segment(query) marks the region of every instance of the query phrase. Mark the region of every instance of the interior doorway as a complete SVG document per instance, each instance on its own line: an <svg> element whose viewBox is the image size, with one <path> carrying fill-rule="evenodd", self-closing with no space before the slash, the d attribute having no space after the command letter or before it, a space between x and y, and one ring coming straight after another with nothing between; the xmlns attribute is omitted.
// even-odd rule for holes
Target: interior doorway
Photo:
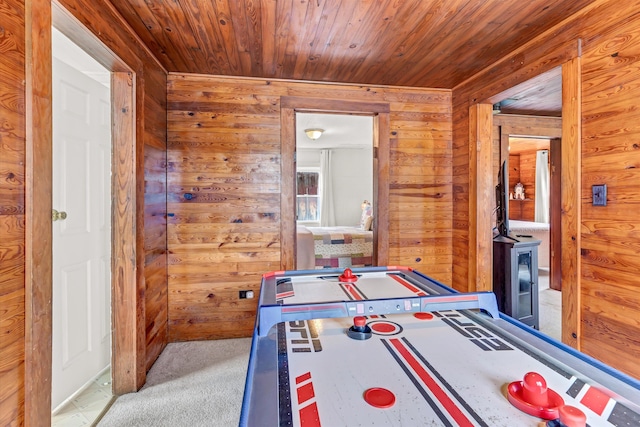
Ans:
<svg viewBox="0 0 640 427"><path fill-rule="evenodd" d="M562 190L552 195L551 221L558 225L553 233L552 244L561 252L553 254L551 264L562 265L562 269L556 268L551 280L562 282L561 303L561 334L562 342L579 349L580 316L579 237L580 186L579 177L581 126L580 102L581 96L580 84L581 66L580 58L576 57L558 67L486 99L487 103L493 104L493 122L504 113L516 115L520 114L533 117L559 120L561 124L550 131L532 133L530 128L526 130L503 127L497 133L494 126L494 144L498 138L506 140L509 135L528 135L551 137L551 180ZM494 145L493 159L508 156L508 145L503 144L501 150L500 145ZM546 105L552 114L542 114L542 108ZM539 122L537 128L545 128Z"/></svg>
<svg viewBox="0 0 640 427"><path fill-rule="evenodd" d="M560 223L557 216L553 216L552 208L558 209L557 205L551 203L552 195L560 195L559 183L551 179L551 158L560 147L558 138L558 144L554 146L552 151L552 137L521 135L517 136L509 135L507 142L508 159L507 165L509 188L509 224L513 234L528 234L541 241L538 251L538 262L540 274L549 280L549 285L552 289L561 290L561 284L558 280L554 281L549 272L558 269L558 265L552 262L559 260L560 248L554 247L553 236L560 234Z"/></svg>
<svg viewBox="0 0 640 427"><path fill-rule="evenodd" d="M53 27L52 31L53 179L52 203L54 207L52 233L53 252L52 406L55 421L71 419L93 422L93 416L109 403L112 397L110 361L111 355L111 107L110 72ZM91 411L83 411L87 406L91 406ZM91 405L85 402L90 395Z"/></svg>
<svg viewBox="0 0 640 427"><path fill-rule="evenodd" d="M373 265L373 207L377 202L374 191L373 115L329 114L296 112L296 190L295 194L296 216L296 269L303 270L329 268L364 267Z"/></svg>
<svg viewBox="0 0 640 427"><path fill-rule="evenodd" d="M389 237L389 211L388 207L390 154L389 149L390 108L388 103L346 101L342 100L293 97L280 97L281 151L281 170L282 186L280 194L281 216L281 265L284 270L296 270L296 260L297 234L295 197L296 191L296 113L338 114L371 116L373 123L373 197L377 202L372 206L373 256L373 265L388 265Z"/></svg>
<svg viewBox="0 0 640 427"><path fill-rule="evenodd" d="M50 102L46 102L52 91L51 23L59 30L111 72L112 134L111 138L112 166L111 184L113 208L109 215L112 224L111 235L111 271L119 271L111 279L111 299L120 302L112 306L112 389L116 395L137 390L144 379L144 371L140 375L140 365L136 364L138 352L137 339L140 329L137 309L139 302L136 277L136 208L130 202L135 199L137 178L134 159L136 154L135 87L135 75L130 67L122 61L93 34L58 3L52 2L50 11L45 8L35 11L43 19L34 19L28 42L33 47L27 72L25 114L32 132L27 134L26 143L27 158L25 170L28 204L25 238L27 280L25 286L27 295L25 321L25 333L28 338L25 348L25 388L29 396L25 401L25 424L43 424L51 419L52 400L50 382L52 371L52 246L50 237L52 232L52 181L38 177L52 175L52 114ZM39 43L32 43L31 38L39 37ZM51 12L52 20L45 19Z"/></svg>

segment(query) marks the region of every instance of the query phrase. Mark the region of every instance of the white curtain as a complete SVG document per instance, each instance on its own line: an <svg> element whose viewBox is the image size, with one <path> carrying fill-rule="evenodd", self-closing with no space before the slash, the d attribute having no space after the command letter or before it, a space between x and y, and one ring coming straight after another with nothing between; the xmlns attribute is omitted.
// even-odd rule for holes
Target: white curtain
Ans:
<svg viewBox="0 0 640 427"><path fill-rule="evenodd" d="M322 190L321 201L321 209L320 226L336 226L333 197L332 178L331 166L332 160L332 151L328 149L322 149L320 162L321 172L321 186Z"/></svg>
<svg viewBox="0 0 640 427"><path fill-rule="evenodd" d="M535 195L535 222L549 223L550 210L549 209L549 183L550 179L549 177L548 156L549 154L548 150L538 150L536 158L536 172Z"/></svg>

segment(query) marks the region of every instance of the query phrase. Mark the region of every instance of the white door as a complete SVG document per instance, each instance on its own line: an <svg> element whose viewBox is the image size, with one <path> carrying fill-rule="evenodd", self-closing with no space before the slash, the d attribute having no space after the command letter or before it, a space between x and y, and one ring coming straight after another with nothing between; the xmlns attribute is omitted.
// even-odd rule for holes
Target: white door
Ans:
<svg viewBox="0 0 640 427"><path fill-rule="evenodd" d="M53 58L53 209L66 214L66 218L53 221L53 311L52 410L97 376L110 363L111 313L111 180L110 89L59 60Z"/></svg>

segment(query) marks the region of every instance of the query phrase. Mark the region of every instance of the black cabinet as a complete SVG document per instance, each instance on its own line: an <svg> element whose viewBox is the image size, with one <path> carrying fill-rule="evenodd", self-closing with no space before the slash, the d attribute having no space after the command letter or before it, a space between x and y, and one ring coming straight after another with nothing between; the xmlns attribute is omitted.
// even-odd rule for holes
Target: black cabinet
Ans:
<svg viewBox="0 0 640 427"><path fill-rule="evenodd" d="M499 309L504 313L530 326L539 329L538 295L538 247L541 241L533 238L514 236L518 241L502 236L496 236L493 241L493 289L496 295Z"/></svg>

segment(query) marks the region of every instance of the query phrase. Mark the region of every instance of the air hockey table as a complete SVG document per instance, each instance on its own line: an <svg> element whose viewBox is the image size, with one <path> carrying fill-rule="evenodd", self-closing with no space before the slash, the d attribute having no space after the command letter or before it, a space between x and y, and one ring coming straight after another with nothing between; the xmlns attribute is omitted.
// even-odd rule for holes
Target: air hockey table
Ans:
<svg viewBox="0 0 640 427"><path fill-rule="evenodd" d="M263 276L240 419L240 426L541 426L640 426L640 382L541 333L499 312L493 292L459 293L419 272L405 267L372 267L355 269L272 272Z"/></svg>

